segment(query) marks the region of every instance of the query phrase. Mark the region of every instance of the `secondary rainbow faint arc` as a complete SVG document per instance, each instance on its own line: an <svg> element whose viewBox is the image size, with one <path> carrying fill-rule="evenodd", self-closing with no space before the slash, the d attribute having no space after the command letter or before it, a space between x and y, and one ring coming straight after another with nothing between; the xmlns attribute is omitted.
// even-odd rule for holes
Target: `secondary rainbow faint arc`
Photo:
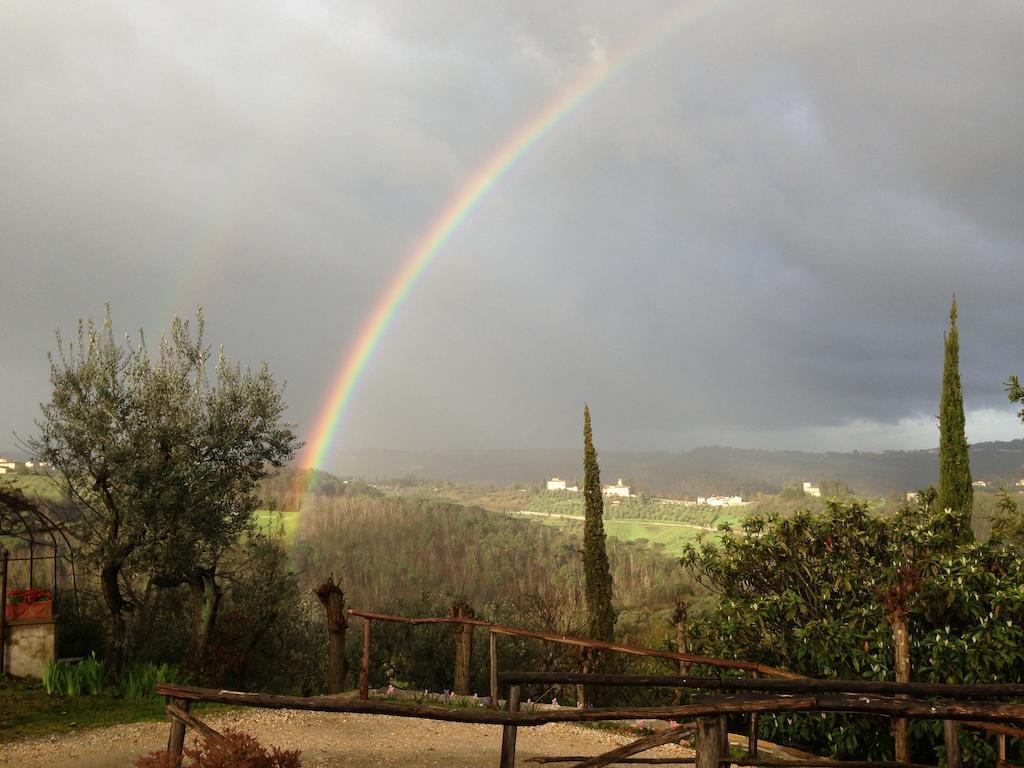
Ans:
<svg viewBox="0 0 1024 768"><path fill-rule="evenodd" d="M685 23L692 23L711 6L712 2L698 2L682 6L659 18L631 43L605 62L596 66L564 90L509 136L491 157L478 168L434 220L413 248L378 300L370 315L364 322L356 339L343 358L314 426L313 436L299 461L302 466L319 468L331 450L342 418L374 352L407 296L445 243L486 195L523 156L599 87L638 58L642 53L658 44L675 32Z"/></svg>

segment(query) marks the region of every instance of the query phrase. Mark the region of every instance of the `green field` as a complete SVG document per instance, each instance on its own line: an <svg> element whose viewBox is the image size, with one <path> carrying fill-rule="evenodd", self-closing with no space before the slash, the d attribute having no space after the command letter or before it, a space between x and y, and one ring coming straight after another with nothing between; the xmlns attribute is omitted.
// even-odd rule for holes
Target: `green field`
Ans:
<svg viewBox="0 0 1024 768"><path fill-rule="evenodd" d="M61 491L48 476L38 474L5 474L1 479L11 482L16 487L20 489L30 498L37 498L47 501L59 501L61 497Z"/></svg>
<svg viewBox="0 0 1024 768"><path fill-rule="evenodd" d="M257 510L253 515L258 528L267 533L275 534L283 531L284 535L289 538L293 536L297 528L299 517L298 511L281 511Z"/></svg>
<svg viewBox="0 0 1024 768"><path fill-rule="evenodd" d="M716 536L717 532L702 526L684 523L650 521L630 519L622 520L605 518L604 527L607 535L625 542L635 542L647 544L670 556L681 555L686 544L695 542L700 536ZM533 520L542 524L566 528L582 528L583 518L549 516L544 514L528 515L523 514L522 518Z"/></svg>
<svg viewBox="0 0 1024 768"><path fill-rule="evenodd" d="M681 555L685 544L695 542L699 535L716 535L710 532L699 530L679 524L657 524L634 520L604 520L605 533L622 541L641 542L646 541L649 545L661 550L664 554L677 556Z"/></svg>

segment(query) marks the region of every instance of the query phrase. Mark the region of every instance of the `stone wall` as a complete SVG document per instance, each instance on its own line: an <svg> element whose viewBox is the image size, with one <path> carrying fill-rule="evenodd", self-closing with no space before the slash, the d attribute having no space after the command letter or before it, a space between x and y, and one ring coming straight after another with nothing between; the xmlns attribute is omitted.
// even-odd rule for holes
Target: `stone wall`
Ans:
<svg viewBox="0 0 1024 768"><path fill-rule="evenodd" d="M51 620L9 622L6 627L6 647L4 657L5 673L15 676L41 678L47 662L56 659L56 623Z"/></svg>

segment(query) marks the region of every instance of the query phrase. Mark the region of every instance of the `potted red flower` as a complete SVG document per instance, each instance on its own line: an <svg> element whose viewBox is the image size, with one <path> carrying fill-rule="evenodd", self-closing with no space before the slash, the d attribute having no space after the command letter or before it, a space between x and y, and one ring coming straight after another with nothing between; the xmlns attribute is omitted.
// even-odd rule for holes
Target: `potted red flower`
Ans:
<svg viewBox="0 0 1024 768"><path fill-rule="evenodd" d="M43 588L31 588L27 589L15 589L9 590L5 610L5 618L9 621L32 619L51 619L53 615L53 597L51 591Z"/></svg>

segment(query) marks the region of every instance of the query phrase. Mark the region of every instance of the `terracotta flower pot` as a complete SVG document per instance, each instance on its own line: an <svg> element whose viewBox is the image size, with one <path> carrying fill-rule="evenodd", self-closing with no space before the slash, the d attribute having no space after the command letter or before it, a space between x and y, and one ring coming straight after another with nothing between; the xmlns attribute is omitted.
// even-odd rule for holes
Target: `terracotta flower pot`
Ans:
<svg viewBox="0 0 1024 768"><path fill-rule="evenodd" d="M27 603L11 604L5 605L5 617L7 621L50 619L53 617L53 602L50 600Z"/></svg>

